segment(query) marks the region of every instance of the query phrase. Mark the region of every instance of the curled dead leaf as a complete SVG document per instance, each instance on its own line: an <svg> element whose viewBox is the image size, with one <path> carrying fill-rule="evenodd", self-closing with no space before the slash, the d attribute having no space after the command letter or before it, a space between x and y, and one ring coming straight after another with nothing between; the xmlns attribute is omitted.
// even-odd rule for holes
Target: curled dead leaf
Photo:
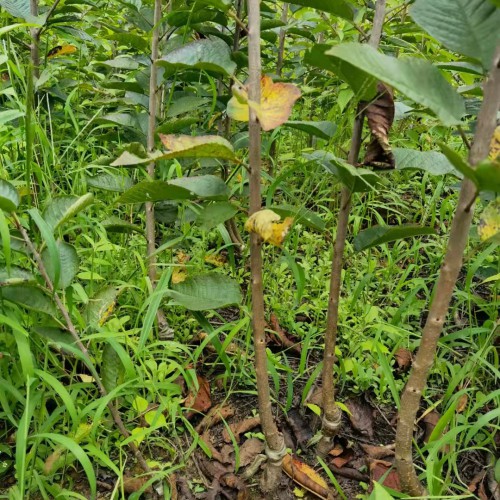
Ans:
<svg viewBox="0 0 500 500"><path fill-rule="evenodd" d="M370 460L369 465L371 480L378 482L383 485L396 491L401 491L401 487L399 477L393 463L388 461L380 460ZM385 478L382 480L383 476Z"/></svg>
<svg viewBox="0 0 500 500"><path fill-rule="evenodd" d="M254 428L260 424L260 416L255 416L230 424L229 428L235 439L238 444L240 441L240 435ZM232 441L229 431L225 428L223 432L223 438L226 443L231 443Z"/></svg>
<svg viewBox="0 0 500 500"><path fill-rule="evenodd" d="M388 137L390 129L394 120L395 108L392 89L380 82L377 85L378 96L368 105L365 111L371 134L371 141L368 146L363 164L366 166L370 166L381 169L391 169L395 168L395 160L390 146Z"/></svg>
<svg viewBox="0 0 500 500"><path fill-rule="evenodd" d="M250 438L245 441L240 447L240 466L245 467L253 462L256 456L263 452L264 448L264 443L260 439L256 438Z"/></svg>
<svg viewBox="0 0 500 500"><path fill-rule="evenodd" d="M347 401L345 404L349 411L349 419L353 428L362 434L368 436L371 440L374 436L373 421L373 417L372 408L364 401L358 398L354 398Z"/></svg>
<svg viewBox="0 0 500 500"><path fill-rule="evenodd" d="M399 348L395 353L394 355L398 368L404 371L405 371L410 368L412 361L412 355L410 351L408 349L404 348Z"/></svg>
<svg viewBox="0 0 500 500"><path fill-rule="evenodd" d="M185 408L192 410L187 412L186 418L191 418L197 412L201 413L206 411L211 408L212 405L210 391L210 387L209 383L207 379L197 374L198 385L199 387L197 393L190 392L187 397L184 403Z"/></svg>
<svg viewBox="0 0 500 500"><path fill-rule="evenodd" d="M289 477L303 488L309 491L320 498L328 500L332 497L331 493L328 488L326 481L311 467L292 456L287 454L283 460L282 466L283 470Z"/></svg>
<svg viewBox="0 0 500 500"><path fill-rule="evenodd" d="M277 246L281 246L293 222L293 218L287 217L280 223L281 217L270 209L263 209L252 214L247 220L245 224L245 229L249 232L257 233L264 241Z"/></svg>
<svg viewBox="0 0 500 500"><path fill-rule="evenodd" d="M249 107L253 109L258 118L263 130L267 131L275 128L281 125L287 121L291 113L294 103L301 95L299 88L292 84L279 82L275 84L269 76L263 75L261 79L261 100L260 104L250 101L248 97L248 90L247 86L237 85L233 85L232 90L233 96L229 101L227 107L227 112L230 117L238 121L249 122Z"/></svg>
<svg viewBox="0 0 500 500"><path fill-rule="evenodd" d="M360 446L367 455L371 458L376 459L380 459L391 456L395 456L394 445L390 446L376 446L360 443Z"/></svg>
<svg viewBox="0 0 500 500"><path fill-rule="evenodd" d="M217 424L224 419L224 420L234 415L236 410L233 406L229 405L222 406L218 405L213 408L210 411L201 421L196 428L196 431L199 433Z"/></svg>

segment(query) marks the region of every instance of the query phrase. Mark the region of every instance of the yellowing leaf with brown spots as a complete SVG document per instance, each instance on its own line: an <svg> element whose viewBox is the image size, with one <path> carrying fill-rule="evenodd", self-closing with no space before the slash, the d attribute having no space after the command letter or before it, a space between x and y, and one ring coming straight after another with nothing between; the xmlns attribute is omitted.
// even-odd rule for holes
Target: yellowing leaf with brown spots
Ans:
<svg viewBox="0 0 500 500"><path fill-rule="evenodd" d="M294 481L303 488L309 491L318 497L326 500L332 497L331 496L326 481L311 467L292 456L287 454L284 458L282 464L283 471Z"/></svg>
<svg viewBox="0 0 500 500"><path fill-rule="evenodd" d="M57 57L77 52L77 47L73 45L68 44L66 45L60 45L55 47L48 52L47 55L48 58Z"/></svg>
<svg viewBox="0 0 500 500"><path fill-rule="evenodd" d="M496 127L496 128L490 144L490 153L489 158L494 161L500 161L500 125Z"/></svg>
<svg viewBox="0 0 500 500"><path fill-rule="evenodd" d="M245 229L249 232L257 233L264 241L276 246L281 246L293 222L293 218L289 217L285 218L283 222L279 222L282 218L270 209L265 209L254 213L248 219L245 224Z"/></svg>
<svg viewBox="0 0 500 500"><path fill-rule="evenodd" d="M478 233L482 241L493 239L500 241L500 198L498 198L487 206L481 215L478 227Z"/></svg>
<svg viewBox="0 0 500 500"><path fill-rule="evenodd" d="M222 267L227 263L227 259L225 255L219 253L216 253L205 256L204 261L207 263L212 265L216 267Z"/></svg>
<svg viewBox="0 0 500 500"><path fill-rule="evenodd" d="M268 131L280 126L288 120L295 102L301 95L300 89L293 84L280 82L274 83L269 76L264 75L261 79L261 100L260 104L253 102L248 99L248 86L234 85L232 89L233 93L233 97L228 101L227 112L230 117L238 121L249 121L249 107L255 111L263 130Z"/></svg>

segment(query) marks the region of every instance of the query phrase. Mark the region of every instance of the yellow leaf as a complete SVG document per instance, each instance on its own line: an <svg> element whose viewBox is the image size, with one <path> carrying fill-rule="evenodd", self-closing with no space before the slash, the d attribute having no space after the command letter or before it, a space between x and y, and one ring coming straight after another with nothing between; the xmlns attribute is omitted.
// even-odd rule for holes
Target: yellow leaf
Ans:
<svg viewBox="0 0 500 500"><path fill-rule="evenodd" d="M490 153L489 158L494 161L500 161L500 125L496 127L496 128L490 144Z"/></svg>
<svg viewBox="0 0 500 500"><path fill-rule="evenodd" d="M95 382L95 380L93 376L85 374L78 374L78 376L83 383L91 383Z"/></svg>
<svg viewBox="0 0 500 500"><path fill-rule="evenodd" d="M326 481L311 467L291 455L287 454L283 459L282 466L284 472L295 482L305 489L311 492L320 498L327 500L330 496L330 493Z"/></svg>
<svg viewBox="0 0 500 500"><path fill-rule="evenodd" d="M144 439L145 435L144 429L139 427L132 429L131 433L134 438L134 443L135 443L137 447Z"/></svg>
<svg viewBox="0 0 500 500"><path fill-rule="evenodd" d="M48 52L47 55L48 58L56 57L64 55L71 54L77 52L77 47L73 45L68 44L66 45L60 45L55 47Z"/></svg>
<svg viewBox="0 0 500 500"><path fill-rule="evenodd" d="M304 498L305 494L305 490L302 489L298 487L295 487L293 491L295 497L300 498Z"/></svg>
<svg viewBox="0 0 500 500"><path fill-rule="evenodd" d="M185 266L180 266L182 267L176 267L173 272L171 280L173 284L177 284L182 282L186 280L187 276L187 271Z"/></svg>
<svg viewBox="0 0 500 500"><path fill-rule="evenodd" d="M280 126L288 120L295 102L301 95L299 88L292 84L279 82L275 84L269 76L263 75L261 79L261 100L260 104L253 102L248 99L248 87L235 84L232 88L233 97L228 102L227 112L230 117L238 121L249 121L249 107L255 111L263 130L268 131Z"/></svg>
<svg viewBox="0 0 500 500"><path fill-rule="evenodd" d="M206 263L211 264L216 267L222 267L226 264L227 260L225 255L218 253L214 253L209 255L205 256L204 260Z"/></svg>
<svg viewBox="0 0 500 500"><path fill-rule="evenodd" d="M500 198L495 199L497 200L491 202L486 208L481 215L478 227L478 231L481 241L491 240L491 238L500 239Z"/></svg>
<svg viewBox="0 0 500 500"><path fill-rule="evenodd" d="M288 217L282 222L278 222L282 218L270 209L265 209L254 213L248 219L245 224L245 229L249 232L253 232L259 235L264 241L280 247L293 222L293 218Z"/></svg>

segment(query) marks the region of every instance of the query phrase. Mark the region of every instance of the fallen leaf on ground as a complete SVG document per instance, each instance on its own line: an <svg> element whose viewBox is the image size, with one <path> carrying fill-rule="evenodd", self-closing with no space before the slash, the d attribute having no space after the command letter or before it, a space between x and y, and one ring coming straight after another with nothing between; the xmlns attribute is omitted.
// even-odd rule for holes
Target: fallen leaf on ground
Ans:
<svg viewBox="0 0 500 500"><path fill-rule="evenodd" d="M254 428L260 424L260 416L254 416L241 421L230 424L229 427L237 443L241 442L240 441L240 435ZM226 427L223 432L223 438L226 443L231 443L232 441L229 433Z"/></svg>
<svg viewBox="0 0 500 500"><path fill-rule="evenodd" d="M412 355L410 351L408 349L404 348L399 348L395 353L394 355L398 368L405 371L405 370L409 369L412 363Z"/></svg>
<svg viewBox="0 0 500 500"><path fill-rule="evenodd" d="M282 466L283 470L289 477L303 488L323 499L327 499L331 498L331 494L328 488L326 481L312 468L291 455L285 455Z"/></svg>
<svg viewBox="0 0 500 500"><path fill-rule="evenodd" d="M308 443L308 442L312 437L312 433L308 423L303 419L299 411L295 409L293 409L288 412L286 417L288 423L294 434L298 444L302 446Z"/></svg>
<svg viewBox="0 0 500 500"><path fill-rule="evenodd" d="M474 476L472 480L468 486L468 490L472 493L476 492L480 483L483 481L486 475L486 470L482 470Z"/></svg>
<svg viewBox="0 0 500 500"><path fill-rule="evenodd" d="M372 481L376 481L380 484L392 489L396 491L401 491L401 487L398 475L393 463L388 461L378 460L369 460L369 466L371 478ZM386 473L387 475L383 481L381 481L382 478Z"/></svg>
<svg viewBox="0 0 500 500"><path fill-rule="evenodd" d="M236 410L233 406L229 405L222 406L218 405L213 408L210 411L200 422L195 429L199 433L207 429L232 416L235 414Z"/></svg>
<svg viewBox="0 0 500 500"><path fill-rule="evenodd" d="M227 262L227 258L224 254L218 253L213 253L206 256L205 255L204 261L216 267L223 267Z"/></svg>
<svg viewBox="0 0 500 500"><path fill-rule="evenodd" d="M143 487L145 483L149 481L150 477L149 476L139 477L131 477L124 474L123 481L123 487L126 493L134 493L138 491ZM153 489L149 486L145 491L150 493Z"/></svg>
<svg viewBox="0 0 500 500"><path fill-rule="evenodd" d="M349 418L353 428L362 434L372 439L374 435L373 424L373 417L372 408L365 402L357 398L348 400L345 404L350 413Z"/></svg>
<svg viewBox="0 0 500 500"><path fill-rule="evenodd" d="M207 429L200 437L200 438L209 450L211 454L211 458L221 463L226 463L224 458L220 452L215 448L212 441L212 437L209 431Z"/></svg>
<svg viewBox="0 0 500 500"><path fill-rule="evenodd" d="M239 454L240 462L240 466L244 467L252 463L255 458L258 454L262 453L264 449L264 443L260 439L256 438L250 438L243 443L240 447L240 456Z"/></svg>
<svg viewBox="0 0 500 500"><path fill-rule="evenodd" d="M346 449L339 455L331 459L331 463L335 466L339 468L340 468L344 467L347 463L351 462L355 457L354 453L352 449Z"/></svg>
<svg viewBox="0 0 500 500"><path fill-rule="evenodd" d="M287 333L280 325L277 316L273 313L271 313L270 318L270 324L271 328L275 334L275 336L280 344L284 347L289 348L300 354L302 350L301 345L288 337Z"/></svg>
<svg viewBox="0 0 500 500"><path fill-rule="evenodd" d="M304 404L312 404L322 408L322 387L316 386L313 391L309 393L304 402Z"/></svg>
<svg viewBox="0 0 500 500"><path fill-rule="evenodd" d="M294 103L301 95L300 89L292 84L279 82L275 84L269 76L263 75L261 79L261 100L260 104L250 101L248 97L248 86L235 84L232 88L233 97L229 101L227 107L227 114L232 118L238 121L249 122L249 108L251 107L257 116L263 130L266 131L273 129L281 125L287 121L291 113Z"/></svg>
<svg viewBox="0 0 500 500"><path fill-rule="evenodd" d="M377 459L381 459L386 457L395 455L394 446L391 447L387 446L376 446L360 443L360 446L363 450L370 458Z"/></svg>
<svg viewBox="0 0 500 500"><path fill-rule="evenodd" d="M394 120L395 108L392 90L382 83L380 81L377 85L378 96L367 106L365 113L371 133L371 141L368 145L363 165L381 169L391 169L395 168L395 160L390 146L388 137L390 129Z"/></svg>
<svg viewBox="0 0 500 500"><path fill-rule="evenodd" d="M344 451L344 447L339 443L335 443L334 447L329 451L329 455L333 457L336 457L341 455Z"/></svg>
<svg viewBox="0 0 500 500"><path fill-rule="evenodd" d="M195 394L190 391L186 399L184 404L185 408L190 409L186 414L186 418L190 418L198 412L202 413L210 409L212 405L210 393L210 388L209 383L207 379L199 375L197 375L198 384L199 388Z"/></svg>
<svg viewBox="0 0 500 500"><path fill-rule="evenodd" d="M169 483L171 500L177 500L178 498L177 483L176 473L175 475L174 473L169 475L167 479Z"/></svg>
<svg viewBox="0 0 500 500"><path fill-rule="evenodd" d="M281 220L281 216L268 209L263 209L252 214L247 220L244 227L249 232L257 233L264 241L276 246L281 246L293 222L293 218L289 217L285 218L283 222L277 222Z"/></svg>

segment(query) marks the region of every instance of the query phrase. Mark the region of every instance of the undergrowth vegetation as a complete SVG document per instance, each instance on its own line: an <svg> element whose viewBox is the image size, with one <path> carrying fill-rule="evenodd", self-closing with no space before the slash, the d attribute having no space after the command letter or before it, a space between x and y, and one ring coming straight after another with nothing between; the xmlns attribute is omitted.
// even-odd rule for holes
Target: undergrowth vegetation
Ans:
<svg viewBox="0 0 500 500"><path fill-rule="evenodd" d="M301 0L291 3L260 1L260 26L249 25L247 4L241 0L72 1L0 0L0 498L11 500L65 498L260 498L257 478L265 457L292 477L279 476L270 498L333 498L500 498L499 249L500 127L492 137L500 99L491 88L500 87L498 33L500 10L496 0L476 0L464 8L459 0L426 1ZM406 383L419 347L436 297L443 260L455 251L459 272L442 329L417 415L408 415L414 447L408 446L416 482L404 471L401 430L397 428ZM339 217L344 210L348 231L340 261L340 285L332 399L341 414L342 428L332 434L327 455L314 447L327 436L321 394L325 332L332 299L330 284ZM472 225L459 224L467 238L465 251L453 250L452 222L460 213L459 191L474 186L467 213L477 200ZM285 443L284 454L271 443L257 394L269 382L270 415ZM260 192L256 199L269 218L249 224L248 214L258 156ZM273 78L252 84L252 57L248 40L258 29L262 74ZM265 374L254 367L256 319L265 327ZM263 312L256 310L256 255L262 256ZM389 92L392 104L375 127L371 109ZM434 19L433 3L458 31L459 41ZM368 38L376 32L375 6L385 19L379 45ZM358 123L360 155L349 163ZM461 22L461 9L476 21L473 27Z"/></svg>

